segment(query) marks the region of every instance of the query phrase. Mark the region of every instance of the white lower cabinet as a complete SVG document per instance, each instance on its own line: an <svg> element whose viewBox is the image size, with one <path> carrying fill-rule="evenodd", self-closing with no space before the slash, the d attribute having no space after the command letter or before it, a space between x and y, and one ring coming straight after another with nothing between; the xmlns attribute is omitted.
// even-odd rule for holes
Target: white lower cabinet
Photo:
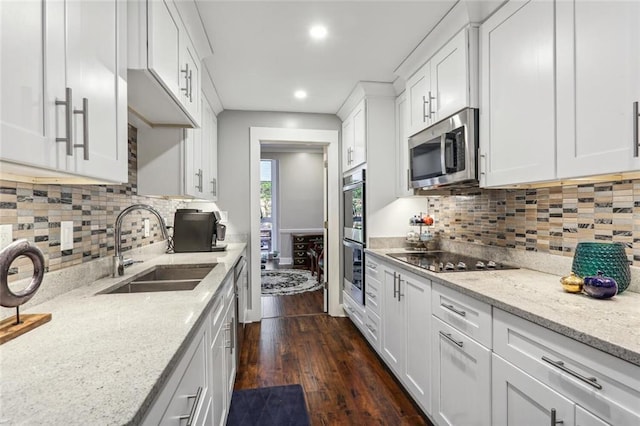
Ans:
<svg viewBox="0 0 640 426"><path fill-rule="evenodd" d="M382 297L383 308L381 317L382 333L382 357L400 380L407 390L421 407L427 412L431 412L430 366L430 325L431 311L430 307L431 289L431 281L400 270L395 270L385 264Z"/></svg>
<svg viewBox="0 0 640 426"><path fill-rule="evenodd" d="M550 424L551 409L555 409L557 422L563 421L565 426L579 424L640 425L640 367L632 364L503 311L494 308L493 326L494 330L493 385L493 420L495 424ZM535 419L536 409L539 423L512 423L510 417L526 414L530 410L526 417L516 417L516 419ZM511 408L515 401L520 401L524 407L529 404L529 408L519 407ZM570 413L563 407L563 401L569 401L571 406Z"/></svg>
<svg viewBox="0 0 640 426"><path fill-rule="evenodd" d="M218 294L212 304L210 310L191 343L151 407L143 421L142 425L168 425L181 426L187 424L225 426L236 374L235 329L235 298L232 271L224 281Z"/></svg>
<svg viewBox="0 0 640 426"><path fill-rule="evenodd" d="M432 416L439 426L447 425L452 426L460 425L491 426L491 350L483 346L444 322L433 316L432 321L432 340L431 344L432 358Z"/></svg>
<svg viewBox="0 0 640 426"><path fill-rule="evenodd" d="M575 425L574 405L571 401L555 391L506 361L494 353L492 373L493 385L492 398L493 424L497 426L505 425L518 426L531 426L561 424L565 426Z"/></svg>

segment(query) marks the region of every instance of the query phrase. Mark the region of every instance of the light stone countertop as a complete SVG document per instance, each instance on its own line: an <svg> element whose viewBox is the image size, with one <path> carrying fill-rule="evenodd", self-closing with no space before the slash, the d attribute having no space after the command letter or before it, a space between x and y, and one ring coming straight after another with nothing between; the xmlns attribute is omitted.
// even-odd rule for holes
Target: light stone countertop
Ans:
<svg viewBox="0 0 640 426"><path fill-rule="evenodd" d="M571 294L564 291L560 283L561 276L525 269L473 272L437 273L413 266L386 255L406 251L405 249L366 249L366 253L377 256L380 260L427 278L503 310L634 364L640 367L640 294L628 291L607 300L598 300L583 294Z"/></svg>
<svg viewBox="0 0 640 426"><path fill-rule="evenodd" d="M28 309L23 313L52 313L51 321L0 346L0 425L33 425L37 424L64 425L82 424L103 425L139 424L155 398L179 361L193 334L204 320L204 314L229 273L233 278L233 267L247 244L229 244L225 252L164 254L126 269L124 277L100 279ZM95 294L157 264L217 263L211 272L192 291L180 291L122 294Z"/></svg>

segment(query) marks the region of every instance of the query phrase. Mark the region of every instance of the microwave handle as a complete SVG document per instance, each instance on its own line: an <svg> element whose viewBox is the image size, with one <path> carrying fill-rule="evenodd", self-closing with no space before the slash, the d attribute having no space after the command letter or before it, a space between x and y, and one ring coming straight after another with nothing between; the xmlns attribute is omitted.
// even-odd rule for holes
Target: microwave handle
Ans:
<svg viewBox="0 0 640 426"><path fill-rule="evenodd" d="M441 156L441 169L442 175L446 175L446 143L447 133L443 133L441 136L441 152L440 150Z"/></svg>

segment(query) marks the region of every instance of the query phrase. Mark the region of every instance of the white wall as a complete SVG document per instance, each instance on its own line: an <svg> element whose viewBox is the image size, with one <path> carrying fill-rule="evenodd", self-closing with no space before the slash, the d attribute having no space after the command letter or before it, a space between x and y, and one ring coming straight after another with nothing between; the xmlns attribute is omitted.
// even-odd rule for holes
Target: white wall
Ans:
<svg viewBox="0 0 640 426"><path fill-rule="evenodd" d="M293 113L240 111L226 110L218 115L218 178L220 185L217 205L222 209L229 212L227 235L243 234L248 235L250 231L249 164L249 127L263 127L328 130L341 130L341 122L337 116L330 114L309 114Z"/></svg>
<svg viewBox="0 0 640 426"><path fill-rule="evenodd" d="M302 230L315 230L322 233L323 219L323 154L307 152L263 152L261 155L262 159L272 159L278 161L278 205L279 219L278 223L280 247L278 249L283 260L291 257L291 246L290 233Z"/></svg>

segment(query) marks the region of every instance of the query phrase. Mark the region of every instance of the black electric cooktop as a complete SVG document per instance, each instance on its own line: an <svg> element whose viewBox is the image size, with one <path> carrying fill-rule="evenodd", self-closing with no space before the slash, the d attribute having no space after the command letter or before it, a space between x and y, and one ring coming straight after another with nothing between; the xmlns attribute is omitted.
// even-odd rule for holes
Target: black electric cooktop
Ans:
<svg viewBox="0 0 640 426"><path fill-rule="evenodd" d="M390 253L389 256L409 264L434 272L442 273L455 272L496 270L519 269L517 267L488 259L482 258L477 258L449 252L443 251L424 251L426 252L400 253Z"/></svg>

